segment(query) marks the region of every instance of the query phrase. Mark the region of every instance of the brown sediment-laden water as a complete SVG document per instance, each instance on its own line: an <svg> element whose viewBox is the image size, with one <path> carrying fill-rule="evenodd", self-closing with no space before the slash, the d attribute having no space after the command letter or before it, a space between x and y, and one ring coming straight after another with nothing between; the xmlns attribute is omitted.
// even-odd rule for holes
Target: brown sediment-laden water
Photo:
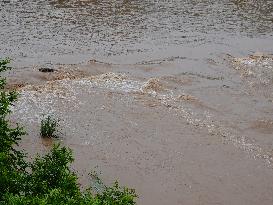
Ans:
<svg viewBox="0 0 273 205"><path fill-rule="evenodd" d="M61 142L73 149L75 156L74 168L81 174L80 182L84 185L90 183L87 177L89 172L94 169L102 172L102 179L108 184L117 179L124 185L135 188L139 195L138 204L211 204L258 204L269 205L273 204L273 28L273 2L269 0L214 0L131 1L127 0L104 1L90 0L6 0L0 2L0 57L9 57L13 59L14 70L7 73L10 89L17 89L21 95L13 109L12 120L25 124L28 134L24 138L21 146L33 154L46 151L52 142L42 140L39 136L39 124L44 114L51 114L61 119Z"/></svg>

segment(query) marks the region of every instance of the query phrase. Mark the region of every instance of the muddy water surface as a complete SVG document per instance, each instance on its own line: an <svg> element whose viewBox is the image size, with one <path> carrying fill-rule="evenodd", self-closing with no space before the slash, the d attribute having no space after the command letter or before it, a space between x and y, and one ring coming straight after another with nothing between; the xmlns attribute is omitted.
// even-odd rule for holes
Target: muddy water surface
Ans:
<svg viewBox="0 0 273 205"><path fill-rule="evenodd" d="M0 1L0 57L10 56L13 60L14 70L6 74L9 78L9 87L19 89L21 96L14 109L13 120L25 124L29 135L24 138L22 146L31 153L43 152L49 149L50 142L39 139L39 122L44 114L53 114L61 119L62 141L74 150L76 159L74 167L82 176L80 182L84 185L88 184L87 173L96 166L106 183L111 183L116 178L124 184L135 188L139 194L138 204L273 204L272 166L273 140L273 2L269 0L222 0L210 1L206 0L140 1L53 0L49 1L19 0ZM56 70L51 73L40 73L39 68L52 68Z"/></svg>
<svg viewBox="0 0 273 205"><path fill-rule="evenodd" d="M216 53L233 51L237 54L241 52L246 53L258 51L270 51L269 43L272 39L272 11L273 3L269 0L258 1L252 0L227 0L221 1L195 0L191 1L185 0L159 1L127 1L121 0L115 1L75 0L62 1L58 0L32 0L28 1L20 0L9 0L0 2L1 10L1 48L0 52L1 56L10 56L18 66L48 63L77 63L92 59L122 63L139 63L152 60L165 61L179 61L182 57L201 58Z"/></svg>

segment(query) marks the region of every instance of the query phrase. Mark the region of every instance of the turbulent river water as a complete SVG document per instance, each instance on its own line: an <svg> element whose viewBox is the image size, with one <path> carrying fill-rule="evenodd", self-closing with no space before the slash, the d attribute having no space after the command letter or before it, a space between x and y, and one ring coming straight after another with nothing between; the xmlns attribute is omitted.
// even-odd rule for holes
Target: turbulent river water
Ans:
<svg viewBox="0 0 273 205"><path fill-rule="evenodd" d="M44 114L57 115L61 120L63 143L73 148L76 157L75 169L82 174L81 183L88 184L86 177L90 169L97 165L107 183L111 183L116 178L124 184L135 187L139 195L138 204L260 204L271 205L273 201L272 169L273 155L273 0L166 0L162 1L136 0L1 0L0 5L0 58L11 57L14 70L8 73L10 87L18 89L21 95L14 109L13 120L25 123L29 135L23 140L22 147L33 153L46 151L50 142L41 140L39 136L39 123ZM38 68L53 68L57 72L47 73L40 73Z"/></svg>
<svg viewBox="0 0 273 205"><path fill-rule="evenodd" d="M0 2L1 16L1 48L0 52L1 56L8 56L14 59L20 65L28 65L48 63L70 63L81 62L92 58L113 63L140 63L145 61L166 59L176 61L183 57L200 58L218 54L223 52L227 53L246 54L257 51L270 51L270 43L272 39L273 4L271 0L256 1L252 0L218 0L214 1L206 0L137 1L131 1L117 0L113 1L69 0L58 1L50 0L32 0L28 1L16 0L6 0Z"/></svg>

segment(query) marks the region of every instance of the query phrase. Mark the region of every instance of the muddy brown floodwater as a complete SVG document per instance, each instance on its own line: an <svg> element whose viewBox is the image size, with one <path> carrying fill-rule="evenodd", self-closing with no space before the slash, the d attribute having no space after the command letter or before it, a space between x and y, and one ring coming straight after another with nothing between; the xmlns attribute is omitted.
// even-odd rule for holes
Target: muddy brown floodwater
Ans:
<svg viewBox="0 0 273 205"><path fill-rule="evenodd" d="M102 178L108 185L117 179L124 185L135 188L139 195L138 204L143 205L220 204L273 205L273 27L273 2L269 0L190 0L155 1L103 0L6 0L0 2L0 57L12 57L14 70L6 73L10 89L17 89L20 93L20 98L13 108L12 121L21 123L26 127L28 135L24 137L21 146L33 156L37 153L45 153L50 147L51 141L43 141L39 136L39 124L44 114L51 114L61 119L61 142L73 149L75 156L73 167L80 175L80 183L84 186L89 185L88 173L94 169L101 173Z"/></svg>

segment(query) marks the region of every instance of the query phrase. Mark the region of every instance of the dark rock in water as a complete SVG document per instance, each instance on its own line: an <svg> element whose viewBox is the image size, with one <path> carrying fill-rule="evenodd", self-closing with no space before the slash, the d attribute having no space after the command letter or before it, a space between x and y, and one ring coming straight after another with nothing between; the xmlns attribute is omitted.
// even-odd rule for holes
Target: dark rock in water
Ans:
<svg viewBox="0 0 273 205"><path fill-rule="evenodd" d="M52 68L39 68L39 71L42 72L53 72L56 71Z"/></svg>

